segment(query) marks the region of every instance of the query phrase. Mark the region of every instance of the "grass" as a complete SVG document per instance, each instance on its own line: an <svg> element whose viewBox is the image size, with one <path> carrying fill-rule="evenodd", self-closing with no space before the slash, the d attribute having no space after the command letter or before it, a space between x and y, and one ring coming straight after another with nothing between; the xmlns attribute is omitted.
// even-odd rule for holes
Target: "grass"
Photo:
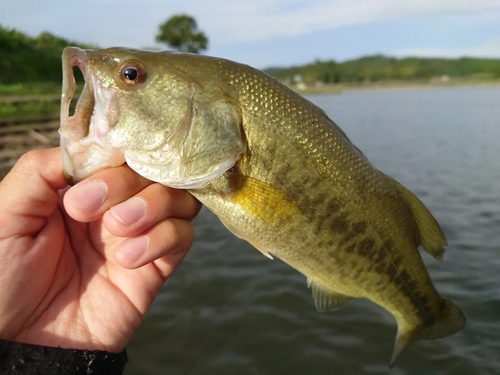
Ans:
<svg viewBox="0 0 500 375"><path fill-rule="evenodd" d="M60 106L60 102L52 100L40 100L36 101L16 102L0 102L0 122L10 122L19 121L25 119L27 120L45 118L55 118L59 116Z"/></svg>
<svg viewBox="0 0 500 375"><path fill-rule="evenodd" d="M53 94L61 94L61 84L56 83L52 82L34 82L32 83L28 83L4 84L0 84L0 96L34 95Z"/></svg>

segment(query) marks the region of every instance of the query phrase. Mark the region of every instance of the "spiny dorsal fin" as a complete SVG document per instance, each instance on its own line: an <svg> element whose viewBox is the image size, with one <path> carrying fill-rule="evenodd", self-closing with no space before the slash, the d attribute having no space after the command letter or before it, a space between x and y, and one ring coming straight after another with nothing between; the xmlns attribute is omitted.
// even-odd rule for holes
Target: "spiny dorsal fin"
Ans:
<svg viewBox="0 0 500 375"><path fill-rule="evenodd" d="M391 177L386 175L385 175L390 182L395 186L400 195L406 202L412 211L414 217L420 234L420 246L432 256L437 259L442 260L444 254L444 250L447 244L446 239L437 221L425 206L414 194Z"/></svg>
<svg viewBox="0 0 500 375"><path fill-rule="evenodd" d="M316 308L318 311L323 312L334 310L338 308L351 299L351 297L338 293L327 290L316 284L315 282L308 279L307 281L308 287L311 288Z"/></svg>

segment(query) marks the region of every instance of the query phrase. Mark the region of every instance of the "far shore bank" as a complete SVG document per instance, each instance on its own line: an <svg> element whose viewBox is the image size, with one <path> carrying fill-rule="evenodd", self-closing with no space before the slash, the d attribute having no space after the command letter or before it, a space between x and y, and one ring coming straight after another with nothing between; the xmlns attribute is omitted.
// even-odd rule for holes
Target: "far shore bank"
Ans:
<svg viewBox="0 0 500 375"><path fill-rule="evenodd" d="M354 92L391 91L408 90L438 89L439 88L462 88L485 87L500 87L500 80L488 81L481 81L455 80L453 81L438 81L424 82L404 81L368 83L350 84L326 84L304 85L287 85L293 90L302 95L327 95Z"/></svg>

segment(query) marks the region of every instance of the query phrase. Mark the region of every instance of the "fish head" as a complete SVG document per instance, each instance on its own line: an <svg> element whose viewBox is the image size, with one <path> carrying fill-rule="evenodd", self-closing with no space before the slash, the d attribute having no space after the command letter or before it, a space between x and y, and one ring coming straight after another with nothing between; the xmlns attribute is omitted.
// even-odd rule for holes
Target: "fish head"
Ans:
<svg viewBox="0 0 500 375"><path fill-rule="evenodd" d="M84 50L74 47L67 47L63 52L63 89L61 101L61 125L59 129L65 174L69 182L77 182L102 169L127 163L131 168L146 178L176 188L200 188L217 178L234 165L244 149L241 133L241 123L239 110L235 100L225 93L201 83L196 77L201 65L197 60L191 66L192 75L181 68L194 60L173 58L176 53L144 51L121 48L113 48L98 50ZM75 93L76 86L73 69L76 65L82 72L85 82L73 115L69 114L70 103Z"/></svg>

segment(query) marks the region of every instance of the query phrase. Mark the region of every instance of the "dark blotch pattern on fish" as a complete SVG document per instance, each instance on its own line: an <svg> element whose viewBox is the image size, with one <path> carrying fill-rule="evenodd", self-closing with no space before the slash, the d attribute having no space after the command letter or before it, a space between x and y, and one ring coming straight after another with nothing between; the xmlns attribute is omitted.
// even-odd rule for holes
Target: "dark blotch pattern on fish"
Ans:
<svg viewBox="0 0 500 375"><path fill-rule="evenodd" d="M330 231L331 229L334 233L338 233L341 234L347 232L349 229L348 215L345 213L340 213L340 214L332 216L330 220Z"/></svg>
<svg viewBox="0 0 500 375"><path fill-rule="evenodd" d="M369 238L365 238L359 242L356 247L356 251L359 256L367 259L371 261L376 254L373 250L375 243L374 239Z"/></svg>
<svg viewBox="0 0 500 375"><path fill-rule="evenodd" d="M368 226L368 223L365 221L359 221L352 224L349 231L342 236L339 241L339 246L342 247L353 240L359 236L364 234L365 233Z"/></svg>

